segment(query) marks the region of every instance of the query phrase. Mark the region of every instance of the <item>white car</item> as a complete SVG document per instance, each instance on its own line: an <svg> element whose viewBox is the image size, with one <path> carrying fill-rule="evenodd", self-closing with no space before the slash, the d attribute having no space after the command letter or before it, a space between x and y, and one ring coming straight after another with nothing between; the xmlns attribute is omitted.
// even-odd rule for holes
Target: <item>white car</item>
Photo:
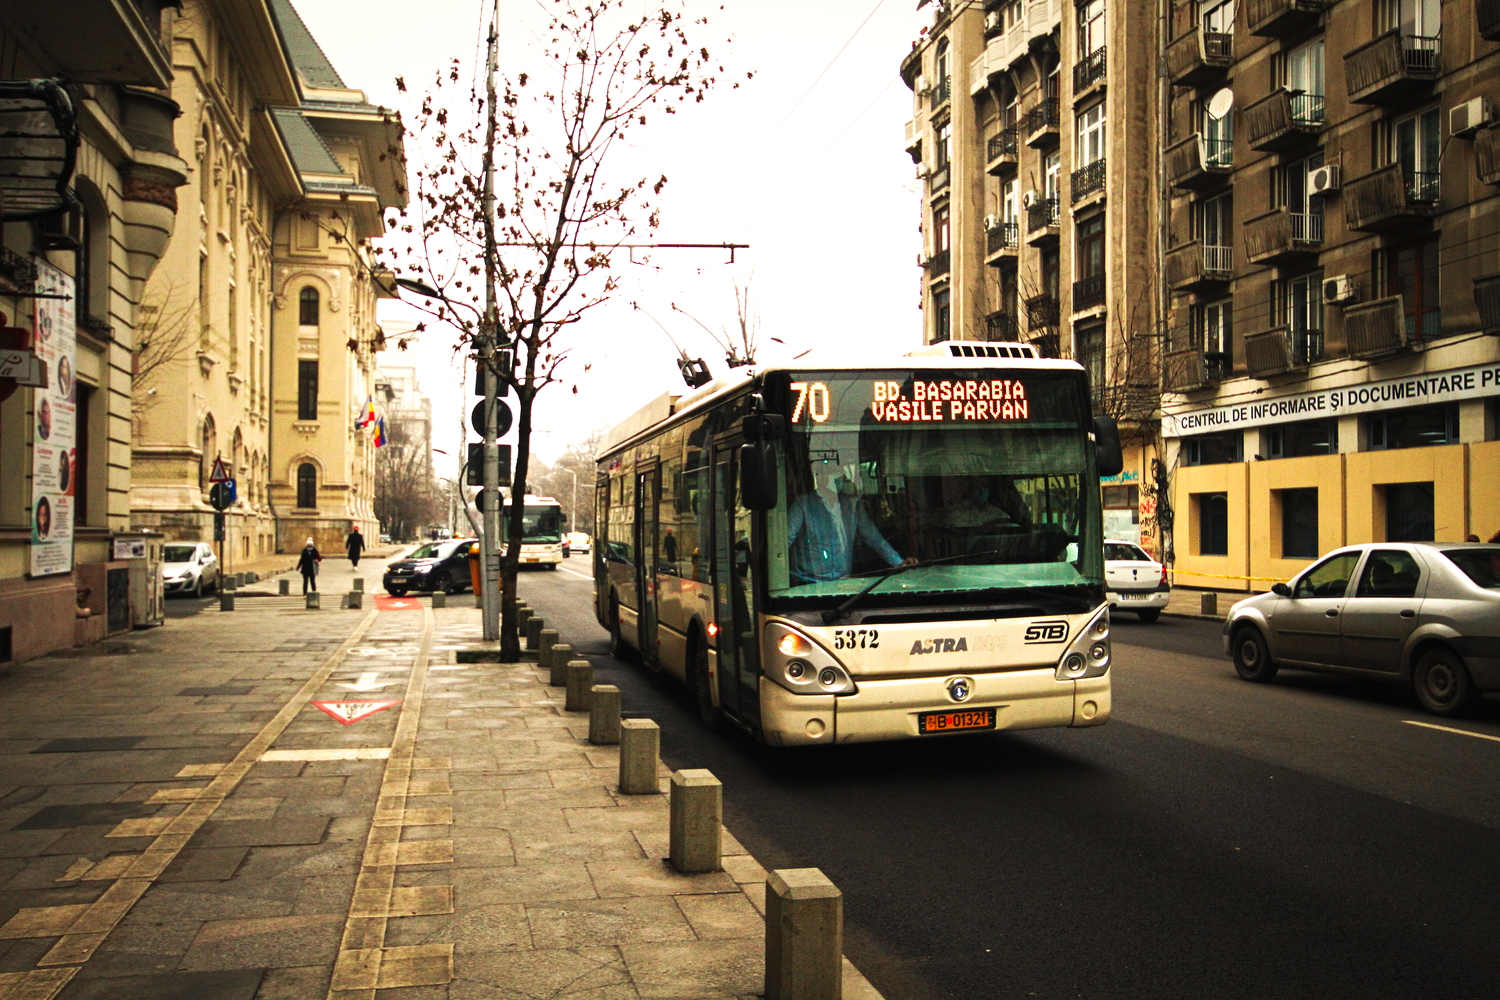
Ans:
<svg viewBox="0 0 1500 1000"><path fill-rule="evenodd" d="M1143 622L1156 622L1170 597L1170 587L1165 566L1151 559L1138 545L1127 542L1105 540L1104 545L1106 596L1112 608L1135 612Z"/></svg>
<svg viewBox="0 0 1500 1000"><path fill-rule="evenodd" d="M195 597L201 597L205 591L218 589L219 571L216 557L209 543L169 543L164 548L163 574L167 594L188 593Z"/></svg>
<svg viewBox="0 0 1500 1000"><path fill-rule="evenodd" d="M587 554L590 550L590 537L587 533L579 531L567 533L566 538L569 545L570 554Z"/></svg>

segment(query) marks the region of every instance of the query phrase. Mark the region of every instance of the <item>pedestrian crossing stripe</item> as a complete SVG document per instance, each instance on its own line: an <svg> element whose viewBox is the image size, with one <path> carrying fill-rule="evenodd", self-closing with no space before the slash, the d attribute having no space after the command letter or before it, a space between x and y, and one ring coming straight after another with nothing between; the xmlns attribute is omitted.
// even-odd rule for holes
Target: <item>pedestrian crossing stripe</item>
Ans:
<svg viewBox="0 0 1500 1000"><path fill-rule="evenodd" d="M401 699L378 701L343 701L311 702L311 704L342 724L348 725L361 720L400 703Z"/></svg>

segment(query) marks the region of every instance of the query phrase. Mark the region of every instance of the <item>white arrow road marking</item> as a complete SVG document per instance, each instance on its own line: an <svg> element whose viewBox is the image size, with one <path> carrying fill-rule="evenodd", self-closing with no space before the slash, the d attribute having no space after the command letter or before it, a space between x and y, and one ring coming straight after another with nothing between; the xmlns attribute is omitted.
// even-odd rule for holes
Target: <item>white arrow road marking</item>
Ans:
<svg viewBox="0 0 1500 1000"><path fill-rule="evenodd" d="M381 674L374 671L361 673L358 681L352 684L347 683L340 685L352 691L371 691L380 690L390 685L375 683Z"/></svg>

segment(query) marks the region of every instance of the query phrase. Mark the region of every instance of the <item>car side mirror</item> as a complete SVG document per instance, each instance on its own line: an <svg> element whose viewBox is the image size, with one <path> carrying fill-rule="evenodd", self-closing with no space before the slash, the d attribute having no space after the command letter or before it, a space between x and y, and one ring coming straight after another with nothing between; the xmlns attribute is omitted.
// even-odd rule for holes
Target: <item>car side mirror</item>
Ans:
<svg viewBox="0 0 1500 1000"><path fill-rule="evenodd" d="M1271 592L1279 596L1286 597L1290 597L1292 592L1288 584L1281 582L1275 582L1271 588Z"/></svg>
<svg viewBox="0 0 1500 1000"><path fill-rule="evenodd" d="M1114 418L1107 416L1098 416L1093 419L1093 433L1096 450L1096 472L1101 477L1117 476L1123 470L1123 455L1117 423Z"/></svg>
<svg viewBox="0 0 1500 1000"><path fill-rule="evenodd" d="M741 445L739 457L741 502L748 510L771 510L777 506L777 469L774 451L766 441Z"/></svg>

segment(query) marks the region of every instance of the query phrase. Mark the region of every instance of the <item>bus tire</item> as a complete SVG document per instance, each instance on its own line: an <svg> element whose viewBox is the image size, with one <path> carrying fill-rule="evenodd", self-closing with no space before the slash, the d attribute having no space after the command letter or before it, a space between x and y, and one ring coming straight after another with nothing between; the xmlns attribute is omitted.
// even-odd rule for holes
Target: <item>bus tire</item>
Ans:
<svg viewBox="0 0 1500 1000"><path fill-rule="evenodd" d="M621 627L618 598L612 592L609 602L608 625L610 640L610 652L613 657L620 660L625 660L629 658L630 648L623 638Z"/></svg>
<svg viewBox="0 0 1500 1000"><path fill-rule="evenodd" d="M712 680L709 669L709 659L706 643L700 634L695 633L690 648L690 680L701 721L710 730L716 732L721 730L723 723L722 710L713 703L712 688Z"/></svg>

